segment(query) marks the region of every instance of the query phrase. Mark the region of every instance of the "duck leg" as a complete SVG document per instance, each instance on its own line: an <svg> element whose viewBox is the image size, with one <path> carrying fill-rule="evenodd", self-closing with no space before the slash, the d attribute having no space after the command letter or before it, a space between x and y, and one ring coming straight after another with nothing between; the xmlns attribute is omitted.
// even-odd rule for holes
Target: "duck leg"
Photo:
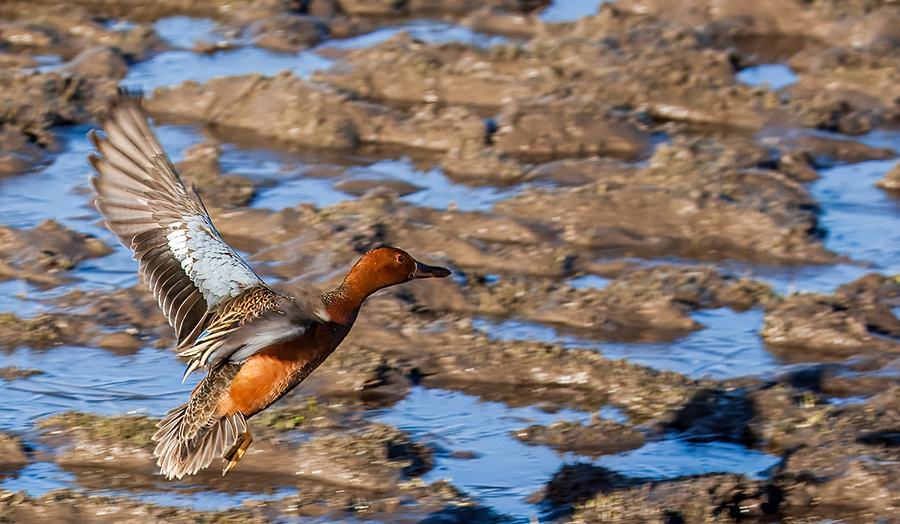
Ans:
<svg viewBox="0 0 900 524"><path fill-rule="evenodd" d="M240 435L235 443L222 457L228 462L224 469L222 474L223 476L229 472L237 463L245 453L252 441L252 436L248 427L247 431Z"/></svg>

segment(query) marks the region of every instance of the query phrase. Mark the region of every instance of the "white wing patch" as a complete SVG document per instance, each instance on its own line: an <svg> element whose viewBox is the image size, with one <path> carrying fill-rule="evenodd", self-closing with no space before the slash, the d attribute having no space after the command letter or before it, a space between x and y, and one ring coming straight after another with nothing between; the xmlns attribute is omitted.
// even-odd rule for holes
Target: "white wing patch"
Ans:
<svg viewBox="0 0 900 524"><path fill-rule="evenodd" d="M245 262L226 244L221 239L204 217L197 216L186 222L173 222L167 226L173 230L167 234L169 250L180 263L183 270L202 294L210 310L224 299L237 296L246 289L261 284L260 279Z"/></svg>

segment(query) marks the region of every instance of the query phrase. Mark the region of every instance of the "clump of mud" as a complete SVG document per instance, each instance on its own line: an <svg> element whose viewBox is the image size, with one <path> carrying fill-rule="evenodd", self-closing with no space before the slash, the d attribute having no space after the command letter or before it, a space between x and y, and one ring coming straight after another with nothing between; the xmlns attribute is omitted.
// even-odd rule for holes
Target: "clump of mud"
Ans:
<svg viewBox="0 0 900 524"><path fill-rule="evenodd" d="M815 361L841 359L861 353L897 354L899 346L894 337L900 336L900 322L890 309L900 303L900 283L877 274L871 274L839 287L833 295L811 294L800 294L779 298L767 306L764 326L760 335L771 350L793 361Z"/></svg>
<svg viewBox="0 0 900 524"><path fill-rule="evenodd" d="M35 369L21 369L15 366L10 366L8 367L0 368L0 378L8 381L22 378L26 378L31 376L43 374L42 371Z"/></svg>
<svg viewBox="0 0 900 524"><path fill-rule="evenodd" d="M20 279L37 286L46 288L58 286L72 279L66 279L66 271L72 269L80 262L88 259L102 257L111 253L112 249L103 242L89 235L78 233L52 220L48 220L27 231L0 226L0 280L11 280Z"/></svg>
<svg viewBox="0 0 900 524"><path fill-rule="evenodd" d="M247 509L234 509L218 512L197 511L187 508L163 507L150 503L138 502L126 497L111 497L91 495L82 492L65 489L52 491L40 497L30 497L22 492L13 493L0 489L0 509L5 517L12 522L35 522L47 519L59 522L69 521L102 524L127 521L134 519L149 523L162 523L177 520L188 520L199 523L210 524L223 521L259 524L270 522L259 510Z"/></svg>
<svg viewBox="0 0 900 524"><path fill-rule="evenodd" d="M576 454L594 457L605 454L615 454L639 448L644 445L644 435L632 428L607 420L597 420L588 425L577 423L559 422L546 426L533 425L514 432L513 436L527 443L537 445L547 445L560 452L572 452Z"/></svg>
<svg viewBox="0 0 900 524"><path fill-rule="evenodd" d="M40 421L39 425L44 428L59 427L82 431L85 433L84 438L89 440L100 439L107 439L130 442L140 445L150 444L152 435L156 432L156 421L150 420L145 417L126 416L122 417L105 417L97 415L73 412L67 412L58 415L54 415Z"/></svg>

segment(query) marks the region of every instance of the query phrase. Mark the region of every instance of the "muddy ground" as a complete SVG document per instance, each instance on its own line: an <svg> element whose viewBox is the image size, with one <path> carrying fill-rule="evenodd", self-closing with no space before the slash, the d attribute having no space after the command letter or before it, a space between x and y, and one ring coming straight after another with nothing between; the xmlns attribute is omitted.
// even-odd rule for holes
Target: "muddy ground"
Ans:
<svg viewBox="0 0 900 524"><path fill-rule="evenodd" d="M185 180L200 192L220 233L276 288L330 290L362 252L383 244L405 247L421 260L453 268L454 277L391 288L370 298L346 343L292 394L254 419L252 451L226 478L214 467L180 483L166 483L155 470L150 437L164 410L105 407L101 416L87 404L63 401L28 413L27 422L0 423L0 522L522 522L900 522L900 319L900 284L894 276L827 246L822 206L810 187L829 167L893 160L894 149L849 138L896 130L900 122L900 8L879 1L714 3L697 0L618 0L572 22L544 22L548 1L480 1L277 0L217 1L43 0L0 4L0 181L12 187L40 174L71 146L60 138L76 125L94 125L128 71L174 50L153 24L170 16L215 20L215 40L196 42L191 52L211 56L249 47L287 55L311 49L335 64L308 77L285 71L268 76L250 71L153 89L144 105L158 125L193 126L200 141L172 152ZM83 217L34 223L0 212L0 293L11 289L0 317L0 384L12 393L58 372L20 364L23 355L98 349L125 363L161 355L178 380L171 332L148 289L131 279L93 286L89 273L124 250L96 227L86 183L69 192ZM460 393L504 406L587 416L544 424L526 418L508 437L561 454L561 465L527 497L528 515L511 514L435 473L447 460L476 461L484 449L452 449L441 436L375 420L423 389ZM697 376L603 356L605 344L676 344L708 328L697 315L726 309L762 315L756 334L772 363L768 373ZM701 475L626 475L597 460L674 441L768 454L774 466L745 474L722 467ZM285 188L280 180L229 169L228 154L260 148L304 158L307 179L326 180L349 198L325 207L301 201L276 210L255 205L260 195ZM425 181L356 175L358 168L386 158L441 171L451 182L473 189L514 190L491 206L419 205L407 198L426 190ZM323 44L429 18L505 39L486 47L465 42L429 43L405 31L366 47L346 49ZM781 291L746 268L815 268L841 265L872 269L817 293ZM739 82L741 70L770 63L787 63L798 81L779 90ZM229 509L205 509L182 499L211 493ZM509 325L554 332L554 337L502 335ZM890 192L900 177L896 166L877 185ZM65 479L35 492L25 479ZM105 371L72 365L71 378ZM508 458L509 478L517 477L516 457ZM86 162L72 176L88 175Z"/></svg>

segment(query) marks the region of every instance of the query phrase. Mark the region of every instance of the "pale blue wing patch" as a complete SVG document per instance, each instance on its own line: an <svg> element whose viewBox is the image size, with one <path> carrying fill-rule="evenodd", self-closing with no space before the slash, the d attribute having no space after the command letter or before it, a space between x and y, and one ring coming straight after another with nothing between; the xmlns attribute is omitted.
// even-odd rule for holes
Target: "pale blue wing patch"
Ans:
<svg viewBox="0 0 900 524"><path fill-rule="evenodd" d="M179 262L185 273L202 294L208 308L212 309L224 299L235 297L248 288L262 284L261 280L243 259L234 252L218 235L204 217L194 216L184 222L174 222L168 225L171 230L167 235L170 252Z"/></svg>

